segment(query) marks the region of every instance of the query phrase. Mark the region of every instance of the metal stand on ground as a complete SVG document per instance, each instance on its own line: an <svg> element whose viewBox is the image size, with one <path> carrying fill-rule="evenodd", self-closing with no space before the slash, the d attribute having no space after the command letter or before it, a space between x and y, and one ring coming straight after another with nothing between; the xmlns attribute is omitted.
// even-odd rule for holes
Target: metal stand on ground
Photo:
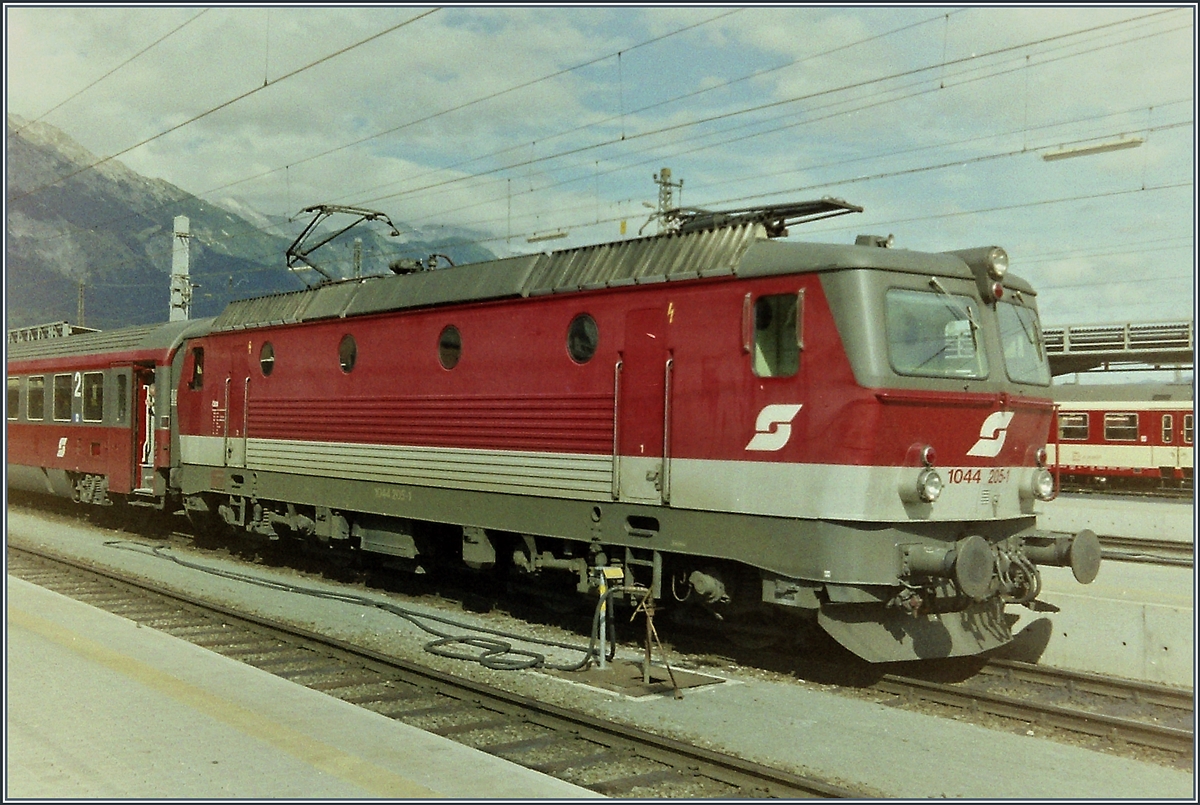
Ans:
<svg viewBox="0 0 1200 805"><path fill-rule="evenodd" d="M650 671L652 647L652 641L658 644L659 650L673 687L673 695L675 699L681 699L683 694L676 681L665 652L653 623L653 617L655 609L651 591L646 590L642 600L631 617L631 621L639 611L644 613L646 621L646 632L644 652L643 681L646 685L650 683Z"/></svg>

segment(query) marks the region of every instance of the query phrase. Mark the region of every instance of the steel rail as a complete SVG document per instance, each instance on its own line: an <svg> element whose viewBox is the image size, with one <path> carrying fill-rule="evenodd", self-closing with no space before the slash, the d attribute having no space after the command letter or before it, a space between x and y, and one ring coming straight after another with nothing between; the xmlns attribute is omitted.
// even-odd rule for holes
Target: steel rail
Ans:
<svg viewBox="0 0 1200 805"><path fill-rule="evenodd" d="M1034 726L1049 727L1148 747L1181 755L1191 755L1194 749L1194 731L1120 716L986 691L969 683L945 683L896 674L886 674L873 685L874 689L899 696L909 701L917 699L1026 722ZM992 660L989 664L1007 680L1060 689L1071 693L1086 692L1114 698L1188 711L1192 709L1191 693L1145 683L1061 669L1049 669L1022 663Z"/></svg>

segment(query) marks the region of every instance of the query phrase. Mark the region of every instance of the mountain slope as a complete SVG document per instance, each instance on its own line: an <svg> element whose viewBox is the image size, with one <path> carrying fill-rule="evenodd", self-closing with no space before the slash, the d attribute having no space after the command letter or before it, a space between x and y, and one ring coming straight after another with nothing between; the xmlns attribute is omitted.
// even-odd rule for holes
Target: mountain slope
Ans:
<svg viewBox="0 0 1200 805"><path fill-rule="evenodd" d="M247 207L230 209L199 198L163 180L144 177L113 159L89 169L99 159L52 125L27 122L11 113L7 120L6 308L9 328L63 320L103 329L162 321L168 317L173 220L180 215L190 218L190 272L194 290L192 317L216 315L230 300L296 289L320 279L313 271L305 272L303 281L285 267L285 251L311 218L293 221L264 215ZM392 260L446 253L458 263L492 258L489 251L469 244L469 236L426 242L413 230L396 222L405 238L390 239L379 225L356 227L315 254L314 258L340 277L354 274L353 241L361 238L362 273L384 273ZM79 284L84 284L84 321L78 321Z"/></svg>

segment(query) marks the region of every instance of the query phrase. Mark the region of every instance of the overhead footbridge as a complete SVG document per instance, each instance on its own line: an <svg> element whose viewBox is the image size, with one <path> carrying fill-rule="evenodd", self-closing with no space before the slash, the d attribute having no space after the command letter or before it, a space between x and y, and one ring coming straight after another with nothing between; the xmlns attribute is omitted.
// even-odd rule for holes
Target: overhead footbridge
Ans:
<svg viewBox="0 0 1200 805"><path fill-rule="evenodd" d="M1139 368L1189 367L1194 365L1194 321L1189 321L1085 325L1044 328L1043 334L1051 371L1055 376L1098 369L1127 370Z"/></svg>

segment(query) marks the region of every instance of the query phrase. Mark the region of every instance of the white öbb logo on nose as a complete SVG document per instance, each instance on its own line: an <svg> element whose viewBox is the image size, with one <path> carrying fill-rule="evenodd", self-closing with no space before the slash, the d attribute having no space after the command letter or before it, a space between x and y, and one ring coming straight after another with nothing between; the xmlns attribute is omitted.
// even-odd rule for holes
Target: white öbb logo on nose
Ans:
<svg viewBox="0 0 1200 805"><path fill-rule="evenodd" d="M802 404L773 404L765 406L760 412L755 423L756 433L744 449L748 451L776 451L782 449L790 439L792 421L802 407Z"/></svg>
<svg viewBox="0 0 1200 805"><path fill-rule="evenodd" d="M967 453L967 455L981 457L996 457L1002 448L1006 438L1008 426L1014 416L1014 412L997 411L991 414L984 420L980 430L980 438Z"/></svg>

